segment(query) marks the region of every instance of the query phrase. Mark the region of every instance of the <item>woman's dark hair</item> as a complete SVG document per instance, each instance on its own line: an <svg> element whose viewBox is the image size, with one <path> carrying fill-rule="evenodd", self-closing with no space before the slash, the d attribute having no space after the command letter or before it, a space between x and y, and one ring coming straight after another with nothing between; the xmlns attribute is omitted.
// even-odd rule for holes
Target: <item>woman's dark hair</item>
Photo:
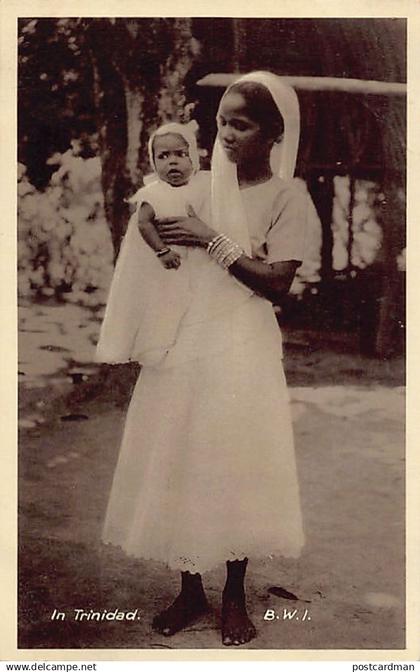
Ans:
<svg viewBox="0 0 420 672"><path fill-rule="evenodd" d="M284 128L283 119L268 89L264 86L256 82L247 81L249 82L239 82L234 84L229 88L229 92L233 92L241 94L246 101L248 114L251 119L260 125L262 133L267 137L271 139L276 139L283 134Z"/></svg>

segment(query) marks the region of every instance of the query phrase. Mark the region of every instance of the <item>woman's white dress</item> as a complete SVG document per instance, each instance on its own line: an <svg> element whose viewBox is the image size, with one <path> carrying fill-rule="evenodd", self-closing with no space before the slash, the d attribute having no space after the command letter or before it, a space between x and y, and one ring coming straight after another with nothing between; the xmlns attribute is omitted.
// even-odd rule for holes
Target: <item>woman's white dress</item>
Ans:
<svg viewBox="0 0 420 672"><path fill-rule="evenodd" d="M276 555L298 557L304 541L288 394L283 370L281 336L271 303L256 295L248 296L232 310L223 312L210 322L200 321L206 282L197 265L197 276L187 318L176 344L159 366L143 367L129 406L122 443L109 501L102 540L120 546L130 555L162 561L174 569L202 573L228 560ZM306 204L304 196L292 186L274 177L268 182L241 190L247 214L253 255L266 261L301 260L303 256ZM212 310L216 313L219 297L214 293Z"/></svg>

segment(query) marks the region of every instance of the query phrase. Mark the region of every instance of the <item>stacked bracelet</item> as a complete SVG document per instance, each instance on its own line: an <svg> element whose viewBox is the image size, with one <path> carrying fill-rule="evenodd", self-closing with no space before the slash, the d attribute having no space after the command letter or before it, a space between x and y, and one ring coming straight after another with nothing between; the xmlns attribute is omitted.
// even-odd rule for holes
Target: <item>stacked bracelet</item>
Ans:
<svg viewBox="0 0 420 672"><path fill-rule="evenodd" d="M217 234L209 243L206 248L209 255L217 261L223 268L227 269L245 253L240 246L223 234Z"/></svg>

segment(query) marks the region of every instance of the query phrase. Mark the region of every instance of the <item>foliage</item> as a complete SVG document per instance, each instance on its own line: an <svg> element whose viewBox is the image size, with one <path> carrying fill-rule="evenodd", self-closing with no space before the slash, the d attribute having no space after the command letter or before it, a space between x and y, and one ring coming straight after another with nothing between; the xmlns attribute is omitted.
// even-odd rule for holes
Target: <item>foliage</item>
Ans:
<svg viewBox="0 0 420 672"><path fill-rule="evenodd" d="M104 217L103 196L100 185L100 174L101 170L99 158L84 159L78 155L79 148L73 141L72 148L63 154L55 154L48 163L56 168L50 183L43 193L39 191L29 182L24 165L19 164L18 207L18 237L19 295L39 298L49 296L94 306L104 302L113 268L113 252L110 234Z"/></svg>
<svg viewBox="0 0 420 672"><path fill-rule="evenodd" d="M38 189L46 188L54 168L46 162L53 153L67 151L72 139L82 139L85 153L92 156L98 150L93 92L92 70L81 40L81 30L78 19L28 19L19 19L18 30L18 64L19 160L26 166L29 180Z"/></svg>
<svg viewBox="0 0 420 672"><path fill-rule="evenodd" d="M115 134L112 145L113 152L123 154L131 144L136 152L138 165L141 169L142 154L135 150L144 146L151 126L161 119L180 116L184 107L183 80L190 67L197 46L189 31L190 19L149 18L145 19L29 18L19 20L18 56L19 98L19 160L27 166L29 179L38 188L45 188L51 176L47 160L52 153L65 151L73 139L82 140L84 155L101 155L102 161L109 153L108 136ZM131 129L134 119L129 117L133 98L137 101L139 128ZM133 138L133 129L138 135Z"/></svg>

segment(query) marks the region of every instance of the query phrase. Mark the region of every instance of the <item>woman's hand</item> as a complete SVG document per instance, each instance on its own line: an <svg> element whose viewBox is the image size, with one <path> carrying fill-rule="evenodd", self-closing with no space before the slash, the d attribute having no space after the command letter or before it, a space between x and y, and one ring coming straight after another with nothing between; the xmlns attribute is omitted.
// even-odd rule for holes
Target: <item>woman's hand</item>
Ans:
<svg viewBox="0 0 420 672"><path fill-rule="evenodd" d="M192 207L189 205L187 209L188 217L170 217L157 220L156 225L159 235L163 242L168 245L177 245L206 247L209 242L214 238L216 232L198 217Z"/></svg>

